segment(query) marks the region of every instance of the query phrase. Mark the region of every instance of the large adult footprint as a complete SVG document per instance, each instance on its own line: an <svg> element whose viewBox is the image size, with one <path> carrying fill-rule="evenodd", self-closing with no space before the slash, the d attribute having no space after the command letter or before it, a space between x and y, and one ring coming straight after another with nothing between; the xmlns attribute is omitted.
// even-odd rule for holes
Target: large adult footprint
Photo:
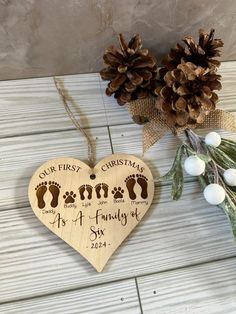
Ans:
<svg viewBox="0 0 236 314"><path fill-rule="evenodd" d="M44 200L44 196L47 190L47 182L43 182L41 183L35 188L36 192L37 201L38 203L38 207L41 209L43 209L45 206L46 205Z"/></svg>
<svg viewBox="0 0 236 314"><path fill-rule="evenodd" d="M145 199L148 197L147 187L148 185L147 181L148 179L144 176L140 174L138 174L136 175L137 179L137 182L140 186L142 190L141 191L141 196L144 200Z"/></svg>
<svg viewBox="0 0 236 314"><path fill-rule="evenodd" d="M135 175L134 174L129 176L125 179L126 186L128 190L129 196L131 200L135 200L136 199L136 195L134 191L134 187L136 183Z"/></svg>
<svg viewBox="0 0 236 314"><path fill-rule="evenodd" d="M51 203L50 203L53 208L57 207L58 203L58 199L60 192L60 190L61 186L57 183L53 181L49 181L49 190L51 193L53 198L52 199Z"/></svg>
<svg viewBox="0 0 236 314"><path fill-rule="evenodd" d="M85 190L85 185L83 185L79 187L79 192L81 200L84 200L85 198L84 194Z"/></svg>

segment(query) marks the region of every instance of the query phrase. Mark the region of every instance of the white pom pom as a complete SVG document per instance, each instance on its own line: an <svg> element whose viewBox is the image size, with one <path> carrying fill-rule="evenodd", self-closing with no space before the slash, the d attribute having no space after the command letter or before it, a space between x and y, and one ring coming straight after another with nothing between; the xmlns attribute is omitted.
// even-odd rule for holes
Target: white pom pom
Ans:
<svg viewBox="0 0 236 314"><path fill-rule="evenodd" d="M224 173L223 175L224 179L224 180L228 186L236 186L236 169L227 169Z"/></svg>
<svg viewBox="0 0 236 314"><path fill-rule="evenodd" d="M196 156L191 156L187 158L186 159L184 163L184 168L187 173L193 176L198 176L205 172L205 162L198 157Z"/></svg>
<svg viewBox="0 0 236 314"><path fill-rule="evenodd" d="M221 136L216 132L211 132L207 134L205 138L205 143L208 145L215 146L213 147L218 147L221 143Z"/></svg>
<svg viewBox="0 0 236 314"><path fill-rule="evenodd" d="M224 200L226 195L224 190L223 187L218 184L209 184L204 190L204 196L206 200L209 204L216 205L217 205L221 204Z"/></svg>

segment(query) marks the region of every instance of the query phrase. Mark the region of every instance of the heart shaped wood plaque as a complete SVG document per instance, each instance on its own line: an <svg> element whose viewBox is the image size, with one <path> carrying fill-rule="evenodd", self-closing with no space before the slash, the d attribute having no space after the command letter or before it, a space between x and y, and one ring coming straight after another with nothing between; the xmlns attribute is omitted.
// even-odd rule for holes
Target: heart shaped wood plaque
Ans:
<svg viewBox="0 0 236 314"><path fill-rule="evenodd" d="M151 172L145 163L134 156L125 154L113 154L100 161L93 169L79 160L72 158L61 158L50 160L37 169L30 181L29 188L29 201L34 212L44 225L76 250L90 262L99 273L113 253L140 221L151 205L154 194L154 182Z"/></svg>

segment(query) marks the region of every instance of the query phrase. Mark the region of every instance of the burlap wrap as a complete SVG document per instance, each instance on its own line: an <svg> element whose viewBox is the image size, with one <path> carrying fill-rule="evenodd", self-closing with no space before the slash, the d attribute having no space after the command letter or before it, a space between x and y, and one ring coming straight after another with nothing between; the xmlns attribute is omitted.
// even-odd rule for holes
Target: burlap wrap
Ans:
<svg viewBox="0 0 236 314"><path fill-rule="evenodd" d="M210 113L205 119L204 123L195 125L187 125L184 127L176 129L177 128L170 128L161 117L156 108L155 107L155 98L147 98L145 99L132 101L131 103L127 104L127 108L132 116L141 116L146 118L150 121L143 126L143 152L147 151L152 145L160 140L166 133L171 132L175 134L179 134L187 128L204 128L223 129L229 131L236 132L236 120L234 115L228 112L218 109Z"/></svg>

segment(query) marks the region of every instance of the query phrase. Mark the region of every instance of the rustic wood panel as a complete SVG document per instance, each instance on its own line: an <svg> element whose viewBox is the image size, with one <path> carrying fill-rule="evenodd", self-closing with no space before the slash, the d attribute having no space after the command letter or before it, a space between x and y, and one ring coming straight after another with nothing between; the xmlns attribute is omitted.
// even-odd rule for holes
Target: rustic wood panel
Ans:
<svg viewBox="0 0 236 314"><path fill-rule="evenodd" d="M186 187L182 199L174 204L170 199L170 187L166 186L156 189L154 204L140 223L125 242L113 255L102 273L96 273L92 266L76 252L42 225L29 207L9 210L0 212L0 237L1 241L0 252L0 274L1 282L0 289L1 301L8 301L62 291L101 283L143 275L228 257L236 256L236 247L232 239L229 225L226 217L218 207L208 206L204 200L196 182L190 182Z"/></svg>
<svg viewBox="0 0 236 314"><path fill-rule="evenodd" d="M58 130L75 129L66 113L51 76L46 78L29 79L10 81L0 81L0 98L1 102L0 109L0 137L15 136L26 134L40 133ZM107 124L102 96L101 94L98 74L94 74L88 74L65 76L62 77L66 87L71 95L78 104L74 112L77 112L76 117L79 118L83 127L90 127L103 126Z"/></svg>
<svg viewBox="0 0 236 314"><path fill-rule="evenodd" d="M69 292L65 292L58 294L50 295L32 299L19 301L0 305L0 312L6 314L24 313L25 314L50 314L67 313L65 314L80 313L113 314L117 313L132 314L137 314L141 313L134 279L125 281L97 286Z"/></svg>
<svg viewBox="0 0 236 314"><path fill-rule="evenodd" d="M221 91L218 92L219 98L219 107L225 110L230 111L235 111L236 109L235 101L236 95L236 82L235 78L236 74L236 61L232 61L234 62L222 62L218 73L222 75L222 87Z"/></svg>
<svg viewBox="0 0 236 314"><path fill-rule="evenodd" d="M229 259L173 271L138 278L138 283L143 311L144 314L173 314L177 313L186 314L207 314L236 313L236 274L235 270L236 262L236 258Z"/></svg>
<svg viewBox="0 0 236 314"><path fill-rule="evenodd" d="M48 133L14 137L0 139L0 150L1 154L0 171L0 177L5 179L0 181L0 210L5 209L16 208L29 205L28 204L27 190L30 178L35 170L43 163L50 159L68 156L78 158L85 162L87 161L87 142L78 130L71 130L69 131ZM88 129L86 130L92 137L96 145L97 161L103 157L111 153L111 147L107 127L100 128Z"/></svg>
<svg viewBox="0 0 236 314"><path fill-rule="evenodd" d="M70 156L86 161L87 154L85 141L78 131L72 130L74 128L65 113L51 78L0 82L0 97L1 101L0 112L0 175L1 179L0 186L0 288L1 302L10 302L25 298L37 297L33 300L10 303L8 310L13 313L15 304L22 307L22 313L40 311L39 304L42 299L44 311L55 300L53 296L39 297L46 294L59 293L59 305L72 299L71 312L77 313L77 307L81 298L85 305L84 311L90 308L89 299L100 287L86 289L84 300L83 291L63 292L67 290L81 288L92 285L165 271L169 275L169 270L236 256L236 247L232 240L229 224L224 214L216 207L207 205L202 196L198 183L188 176L183 197L179 202L171 202L169 185L157 186L153 205L140 224L111 259L103 273L97 274L87 262L76 252L53 234L39 222L28 205L27 190L29 179L35 169L48 159L64 156ZM98 74L63 76L67 88L81 106L82 121L97 143L97 161L111 153L111 148L107 127L90 127L106 125L107 120L111 126L109 130L114 152L130 153L140 157L142 152L142 127L133 124L125 109L118 106L113 99L103 95L105 81L101 82ZM144 159L156 177L170 168L179 140L169 133L145 154ZM222 108L235 112L235 86L236 62L223 63L221 72L223 76L223 89L220 93ZM106 308L101 308L101 313L110 313L111 304L120 308L117 299ZM236 135L221 131L222 135L236 140ZM229 273L234 270L234 265L228 265ZM218 292L213 297L212 302L217 300ZM225 304L225 308L233 313L232 309ZM179 299L177 290L173 299ZM108 298L104 293L101 298ZM125 306L121 311L127 311Z"/></svg>

